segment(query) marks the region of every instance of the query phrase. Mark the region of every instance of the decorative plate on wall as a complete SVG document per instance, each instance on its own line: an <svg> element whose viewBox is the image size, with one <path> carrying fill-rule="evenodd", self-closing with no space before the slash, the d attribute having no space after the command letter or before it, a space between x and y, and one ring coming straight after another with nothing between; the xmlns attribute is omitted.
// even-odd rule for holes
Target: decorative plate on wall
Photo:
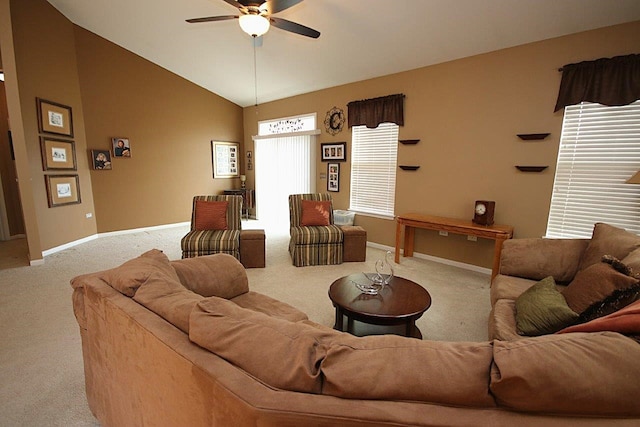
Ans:
<svg viewBox="0 0 640 427"><path fill-rule="evenodd" d="M338 107L334 107L328 111L324 121L326 132L332 135L335 135L342 131L345 122L345 118L344 111Z"/></svg>

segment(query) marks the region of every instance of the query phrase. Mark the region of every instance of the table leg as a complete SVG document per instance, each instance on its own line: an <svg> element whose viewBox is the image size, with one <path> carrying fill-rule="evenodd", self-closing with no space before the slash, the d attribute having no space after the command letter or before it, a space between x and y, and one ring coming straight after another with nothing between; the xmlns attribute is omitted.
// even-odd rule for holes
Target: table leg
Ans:
<svg viewBox="0 0 640 427"><path fill-rule="evenodd" d="M404 257L412 257L414 250L414 242L415 228L411 226L405 225L404 252Z"/></svg>
<svg viewBox="0 0 640 427"><path fill-rule="evenodd" d="M505 239L497 239L495 240L494 249L494 256L493 263L492 267L491 280L498 274L500 265L500 260L502 247Z"/></svg>
<svg viewBox="0 0 640 427"><path fill-rule="evenodd" d="M400 261L400 244L401 238L402 226L401 222L397 220L396 230L395 243L395 263L399 263Z"/></svg>
<svg viewBox="0 0 640 427"><path fill-rule="evenodd" d="M343 314L341 309L337 307L336 308L335 318L334 329L335 329L342 332L343 330Z"/></svg>

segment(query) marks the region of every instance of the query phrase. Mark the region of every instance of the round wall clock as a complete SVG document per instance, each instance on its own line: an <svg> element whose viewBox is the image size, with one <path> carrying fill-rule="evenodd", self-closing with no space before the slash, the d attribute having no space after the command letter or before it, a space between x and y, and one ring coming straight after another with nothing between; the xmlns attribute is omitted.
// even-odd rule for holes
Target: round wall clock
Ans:
<svg viewBox="0 0 640 427"><path fill-rule="evenodd" d="M341 108L334 107L328 111L324 121L326 131L330 134L335 135L340 132L341 132L345 121L344 111Z"/></svg>

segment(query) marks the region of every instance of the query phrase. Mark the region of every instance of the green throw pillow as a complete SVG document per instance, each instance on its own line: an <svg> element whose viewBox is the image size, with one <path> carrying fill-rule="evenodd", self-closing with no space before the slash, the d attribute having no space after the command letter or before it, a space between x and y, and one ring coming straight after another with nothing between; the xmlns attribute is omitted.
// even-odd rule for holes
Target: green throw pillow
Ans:
<svg viewBox="0 0 640 427"><path fill-rule="evenodd" d="M572 325L578 318L578 314L569 308L563 295L556 289L555 282L552 276L549 276L537 283L527 290L516 299L516 324L519 335L533 336L554 333L563 328Z"/></svg>

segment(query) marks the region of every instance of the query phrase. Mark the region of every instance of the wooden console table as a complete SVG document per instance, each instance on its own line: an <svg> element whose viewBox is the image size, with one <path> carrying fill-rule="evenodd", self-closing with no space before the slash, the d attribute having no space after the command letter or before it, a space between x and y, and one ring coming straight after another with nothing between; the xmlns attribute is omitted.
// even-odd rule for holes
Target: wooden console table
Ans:
<svg viewBox="0 0 640 427"><path fill-rule="evenodd" d="M414 213L408 213L396 217L395 263L399 263L400 257L400 244L402 227L405 226L404 247L404 256L409 257L413 256L414 248L414 240L415 228L442 231L458 234L474 236L482 238L495 240L494 254L491 278L493 279L498 273L501 253L503 242L513 236L513 227L505 225L482 226L474 223L470 220L465 220L425 215Z"/></svg>

